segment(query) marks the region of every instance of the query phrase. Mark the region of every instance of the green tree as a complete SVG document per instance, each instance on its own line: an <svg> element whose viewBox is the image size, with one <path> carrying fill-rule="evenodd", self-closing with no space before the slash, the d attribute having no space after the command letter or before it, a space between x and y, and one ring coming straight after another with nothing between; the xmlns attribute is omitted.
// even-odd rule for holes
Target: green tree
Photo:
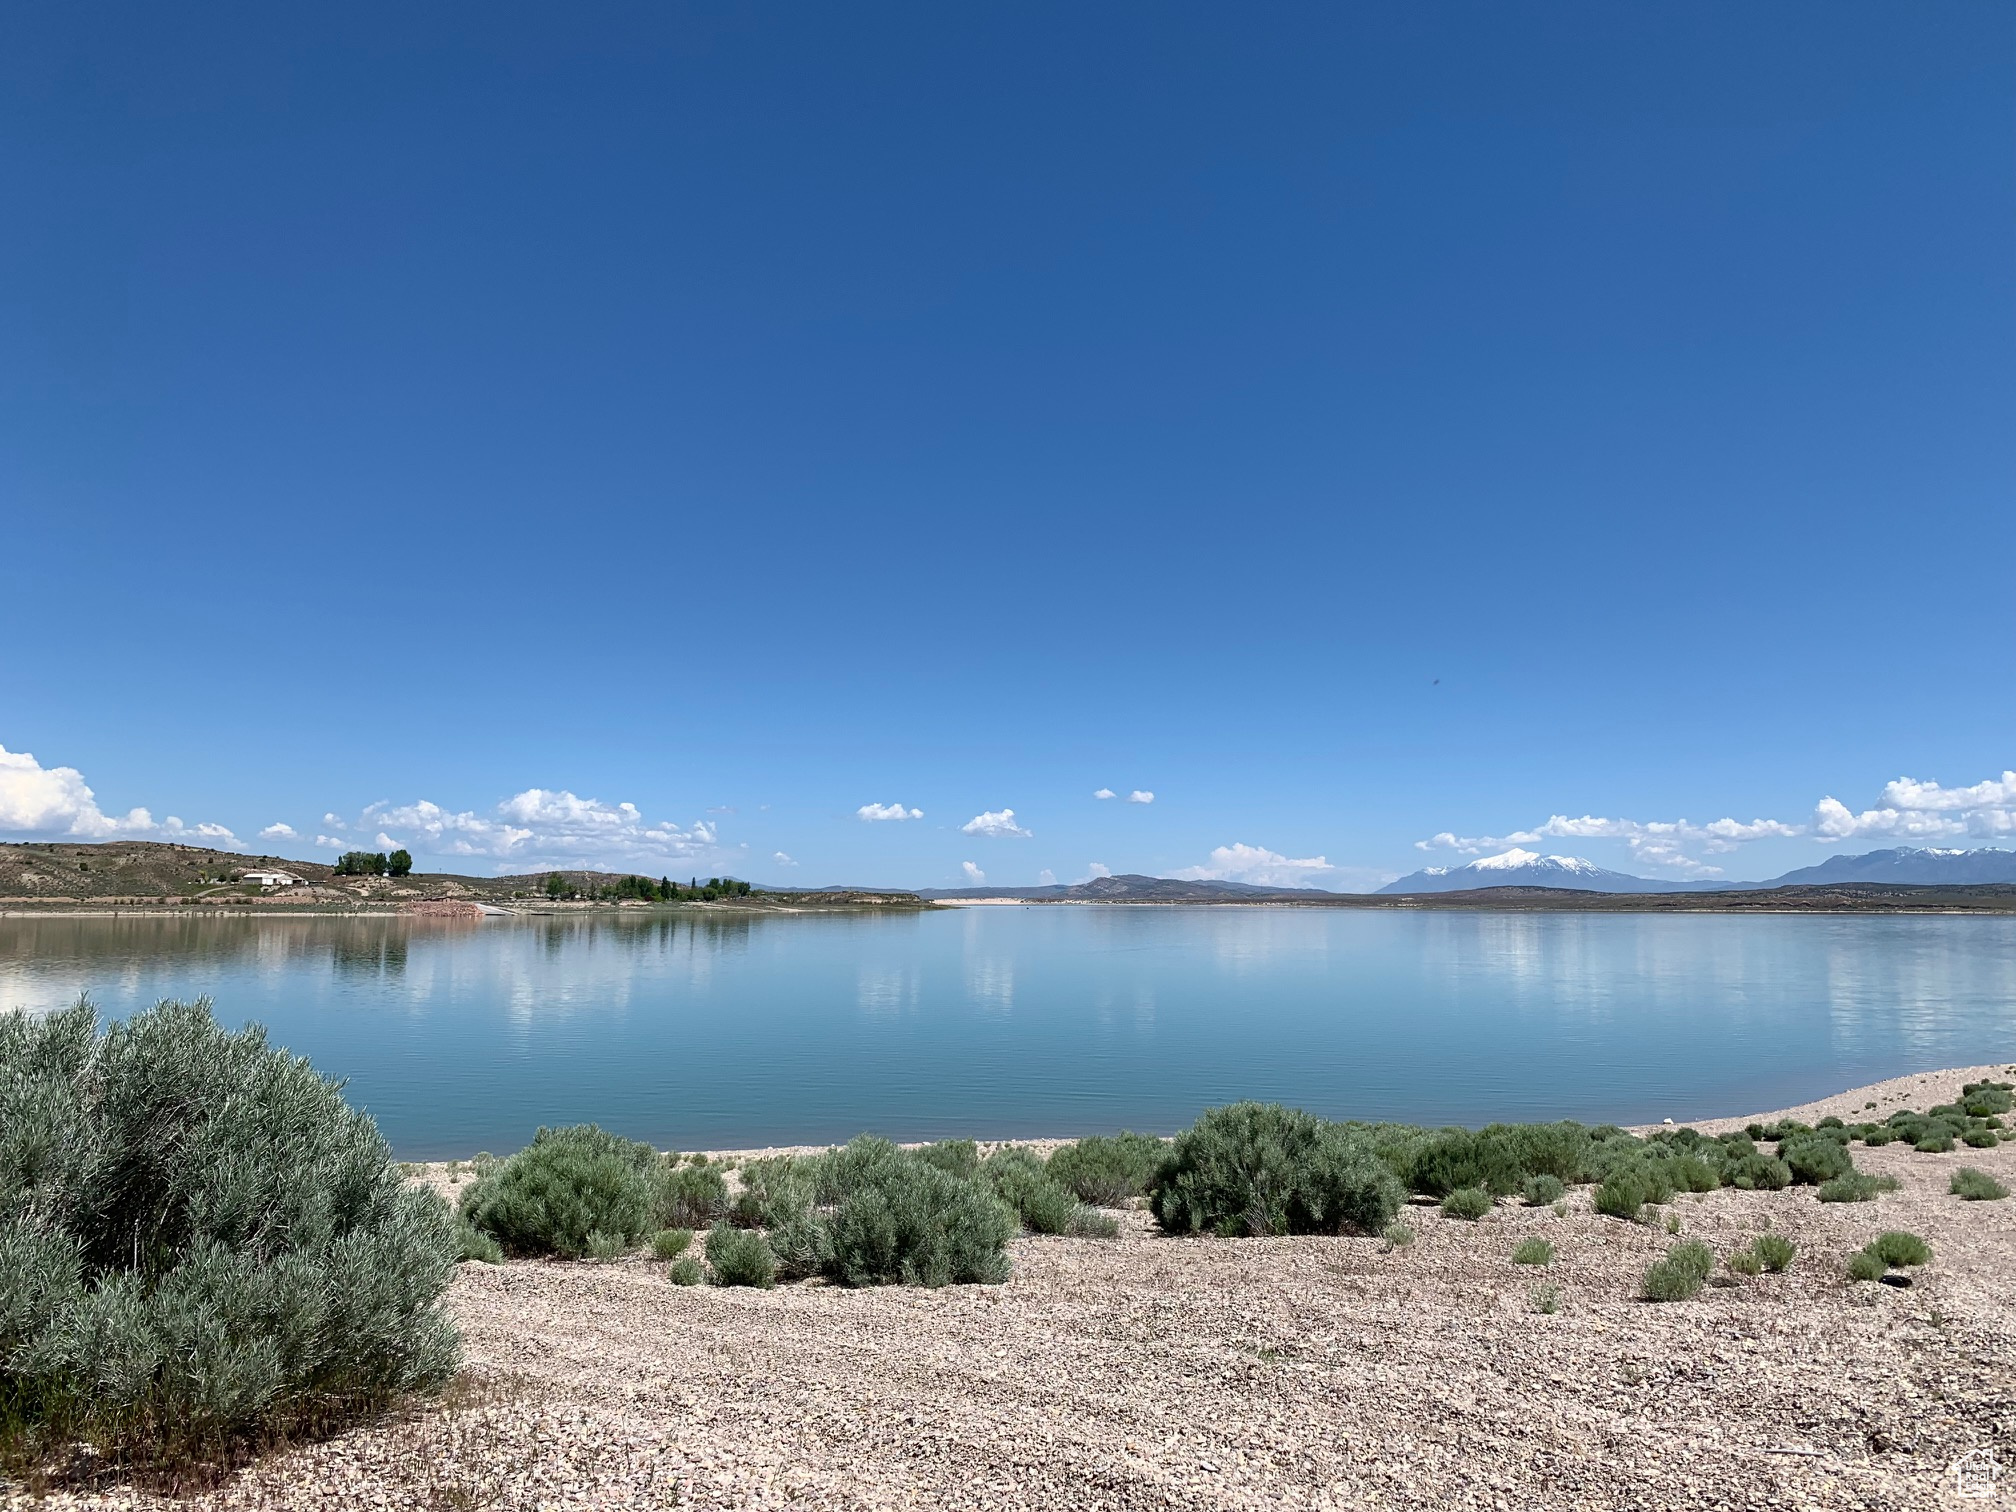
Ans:
<svg viewBox="0 0 2016 1512"><path fill-rule="evenodd" d="M389 875L395 877L407 876L412 870L412 858L409 852L402 848L394 851L386 859L386 868Z"/></svg>
<svg viewBox="0 0 2016 1512"><path fill-rule="evenodd" d="M387 868L387 857L381 853L353 851L343 854L334 869L338 875L384 875Z"/></svg>
<svg viewBox="0 0 2016 1512"><path fill-rule="evenodd" d="M547 880L545 890L548 898L557 899L564 897L570 890L566 881L560 873L552 873Z"/></svg>

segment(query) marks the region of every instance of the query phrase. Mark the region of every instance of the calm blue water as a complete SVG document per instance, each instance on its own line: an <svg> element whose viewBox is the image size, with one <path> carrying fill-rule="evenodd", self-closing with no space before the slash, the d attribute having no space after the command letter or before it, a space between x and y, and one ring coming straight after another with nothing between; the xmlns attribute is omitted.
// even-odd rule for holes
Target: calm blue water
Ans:
<svg viewBox="0 0 2016 1512"><path fill-rule="evenodd" d="M0 1006L54 1007L86 989L110 1017L168 996L211 995L224 1022L262 1021L275 1039L342 1078L409 1159L515 1149L541 1123L595 1120L631 1135L685 1148L838 1140L867 1129L902 1138L1177 1129L1208 1104L1245 1097L1275 1098L1335 1116L1475 1123L1497 1118L1678 1119L1773 1108L1914 1069L2016 1059L2016 919L1403 913L1250 908L993 908L886 916L613 916L477 923L289 917L0 920Z"/></svg>

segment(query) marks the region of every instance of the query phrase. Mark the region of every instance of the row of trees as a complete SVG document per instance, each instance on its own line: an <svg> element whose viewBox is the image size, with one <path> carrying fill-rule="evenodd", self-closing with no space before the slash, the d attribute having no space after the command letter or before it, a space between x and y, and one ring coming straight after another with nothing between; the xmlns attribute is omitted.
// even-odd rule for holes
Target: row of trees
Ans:
<svg viewBox="0 0 2016 1512"><path fill-rule="evenodd" d="M687 901L709 901L750 895L752 888L748 882L730 878L711 877L703 883L695 877L684 886L664 877L657 881L634 875L621 877L611 884L589 888L558 872L549 874L545 887L546 895L553 899L589 899L598 901L680 902Z"/></svg>
<svg viewBox="0 0 2016 1512"><path fill-rule="evenodd" d="M355 851L345 853L339 860L334 869L337 875L402 877L411 873L413 861L409 852L402 848L386 853Z"/></svg>

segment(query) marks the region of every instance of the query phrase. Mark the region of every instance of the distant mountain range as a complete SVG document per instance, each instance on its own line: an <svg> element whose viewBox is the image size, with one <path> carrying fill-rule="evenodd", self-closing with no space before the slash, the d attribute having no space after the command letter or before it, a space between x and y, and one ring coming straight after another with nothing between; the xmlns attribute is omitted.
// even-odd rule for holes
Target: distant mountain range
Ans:
<svg viewBox="0 0 2016 1512"><path fill-rule="evenodd" d="M1193 881L1124 874L1095 878L1079 884L1057 884L1034 887L978 887L954 889L916 889L916 896L929 900L1008 898L1035 901L1211 901L1237 898L1334 897L1339 895L1320 889L1275 888L1227 881Z"/></svg>
<svg viewBox="0 0 2016 1512"><path fill-rule="evenodd" d="M1866 883L1928 886L2016 883L2016 851L1992 848L1972 850L1898 848L1851 856L1836 855L1819 864L1756 883L1688 882L1641 878L1602 868L1578 857L1544 856L1518 848L1457 867L1424 869L1378 889L1381 894L1418 894L1473 890L1506 886L1544 887L1615 893L1707 892Z"/></svg>

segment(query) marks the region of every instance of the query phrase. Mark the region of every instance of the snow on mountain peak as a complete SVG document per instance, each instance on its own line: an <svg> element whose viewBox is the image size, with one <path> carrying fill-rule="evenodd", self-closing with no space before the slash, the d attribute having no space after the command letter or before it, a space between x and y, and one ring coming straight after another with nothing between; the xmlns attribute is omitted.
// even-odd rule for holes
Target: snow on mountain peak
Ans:
<svg viewBox="0 0 2016 1512"><path fill-rule="evenodd" d="M1602 870L1586 859L1564 856L1544 856L1515 846L1506 852L1470 863L1467 869L1484 870L1511 870L1536 867L1573 873L1590 874Z"/></svg>

